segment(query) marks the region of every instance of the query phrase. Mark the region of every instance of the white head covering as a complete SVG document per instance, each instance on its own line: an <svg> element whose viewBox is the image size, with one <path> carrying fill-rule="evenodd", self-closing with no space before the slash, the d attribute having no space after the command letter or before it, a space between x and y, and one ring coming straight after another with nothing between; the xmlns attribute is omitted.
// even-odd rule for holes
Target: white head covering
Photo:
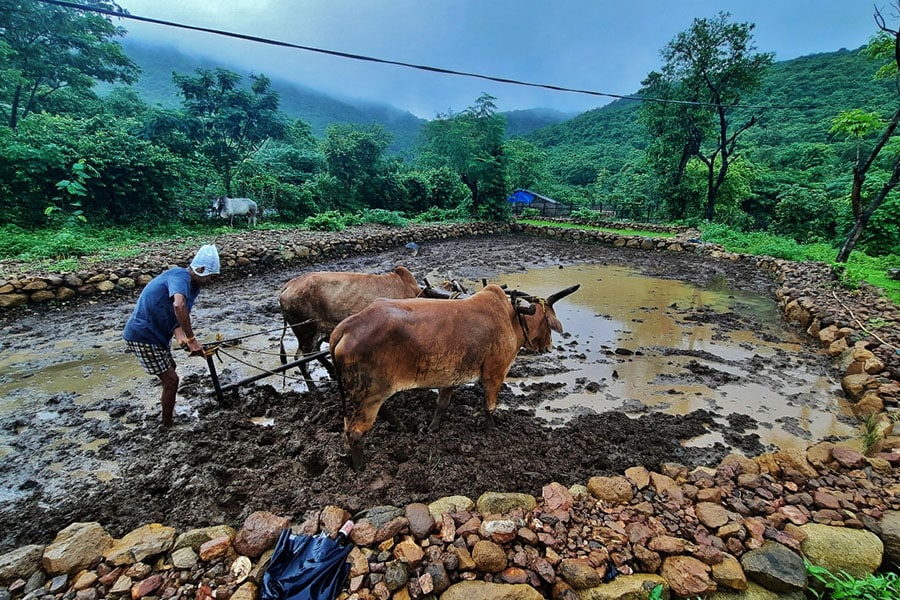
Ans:
<svg viewBox="0 0 900 600"><path fill-rule="evenodd" d="M190 265L193 270L198 276L203 277L220 273L220 261L216 246L211 244L207 244L200 247ZM200 270L202 267L202 273Z"/></svg>

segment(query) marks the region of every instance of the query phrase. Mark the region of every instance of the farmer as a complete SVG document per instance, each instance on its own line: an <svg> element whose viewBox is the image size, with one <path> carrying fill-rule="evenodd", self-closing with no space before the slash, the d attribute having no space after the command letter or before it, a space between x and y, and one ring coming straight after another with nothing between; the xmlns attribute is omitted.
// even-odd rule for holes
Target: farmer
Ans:
<svg viewBox="0 0 900 600"><path fill-rule="evenodd" d="M176 395L179 382L171 349L171 342L173 335L178 345L189 350L191 356L202 355L203 346L195 337L191 322L190 312L201 288L215 280L220 271L220 259L215 245L202 245L187 268L177 267L169 269L152 279L144 288L130 317L125 326L123 338L146 372L159 378L162 384L162 420L164 427L172 427Z"/></svg>

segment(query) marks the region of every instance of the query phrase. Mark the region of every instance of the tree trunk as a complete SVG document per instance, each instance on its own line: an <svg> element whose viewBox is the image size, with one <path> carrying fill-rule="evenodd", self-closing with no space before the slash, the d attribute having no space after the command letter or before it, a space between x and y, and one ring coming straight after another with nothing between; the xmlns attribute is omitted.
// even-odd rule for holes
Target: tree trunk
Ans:
<svg viewBox="0 0 900 600"><path fill-rule="evenodd" d="M717 189L714 184L714 171L715 167L714 158L708 163L707 182L707 196L705 212L705 220L712 222L714 217L717 193Z"/></svg>
<svg viewBox="0 0 900 600"><path fill-rule="evenodd" d="M884 185L879 193L868 206L856 219L853 227L838 254L835 260L840 263L846 263L850 255L868 224L871 217L877 209L881 206L888 195L900 182L900 158L895 163L892 172L891 178Z"/></svg>
<svg viewBox="0 0 900 600"><path fill-rule="evenodd" d="M858 158L853 170L853 181L851 195L851 207L855 221L860 219L862 211L862 190L868 171L883 148L893 135L894 132L900 123L900 109L898 109L893 116L886 129L875 146L870 153L865 163L861 164Z"/></svg>
<svg viewBox="0 0 900 600"><path fill-rule="evenodd" d="M21 101L22 86L16 86L10 110L9 125L10 129L16 129L18 120L19 105Z"/></svg>
<svg viewBox="0 0 900 600"><path fill-rule="evenodd" d="M473 211L473 215L477 217L480 204L480 199L478 195L478 181L466 175L462 175L461 178L462 182L469 188L472 195Z"/></svg>

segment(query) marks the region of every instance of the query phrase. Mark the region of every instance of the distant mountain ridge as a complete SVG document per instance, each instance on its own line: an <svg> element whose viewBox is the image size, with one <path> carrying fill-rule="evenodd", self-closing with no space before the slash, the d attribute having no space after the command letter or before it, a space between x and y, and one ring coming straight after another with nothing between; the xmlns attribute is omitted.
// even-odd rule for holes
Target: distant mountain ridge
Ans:
<svg viewBox="0 0 900 600"><path fill-rule="evenodd" d="M314 135L321 138L329 125L343 123L365 125L380 124L395 137L389 151L408 156L419 143L422 128L427 121L408 112L386 104L361 101L341 100L302 85L271 76L272 87L280 96L280 109L292 118L301 119L310 125ZM244 69L221 63L203 56L187 54L169 46L139 41L126 37L121 42L126 54L143 69L140 79L131 86L148 105L174 109L182 105L179 91L172 80L173 71L185 75L193 75L197 69L213 70L217 68L229 69L245 78L249 73ZM507 120L507 136L524 135L537 129L562 122L576 115L549 109L531 109L503 113ZM97 86L101 94L109 86Z"/></svg>

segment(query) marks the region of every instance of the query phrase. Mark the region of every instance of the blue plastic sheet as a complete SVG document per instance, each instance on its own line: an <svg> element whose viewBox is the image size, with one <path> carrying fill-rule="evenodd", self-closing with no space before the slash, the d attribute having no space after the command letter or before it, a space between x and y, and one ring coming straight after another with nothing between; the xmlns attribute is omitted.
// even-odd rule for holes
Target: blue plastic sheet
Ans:
<svg viewBox="0 0 900 600"><path fill-rule="evenodd" d="M284 529L280 535L263 578L259 599L264 600L333 600L342 588L350 567L346 559L353 545L342 546L332 539L324 535L309 536L292 534L290 529Z"/></svg>

